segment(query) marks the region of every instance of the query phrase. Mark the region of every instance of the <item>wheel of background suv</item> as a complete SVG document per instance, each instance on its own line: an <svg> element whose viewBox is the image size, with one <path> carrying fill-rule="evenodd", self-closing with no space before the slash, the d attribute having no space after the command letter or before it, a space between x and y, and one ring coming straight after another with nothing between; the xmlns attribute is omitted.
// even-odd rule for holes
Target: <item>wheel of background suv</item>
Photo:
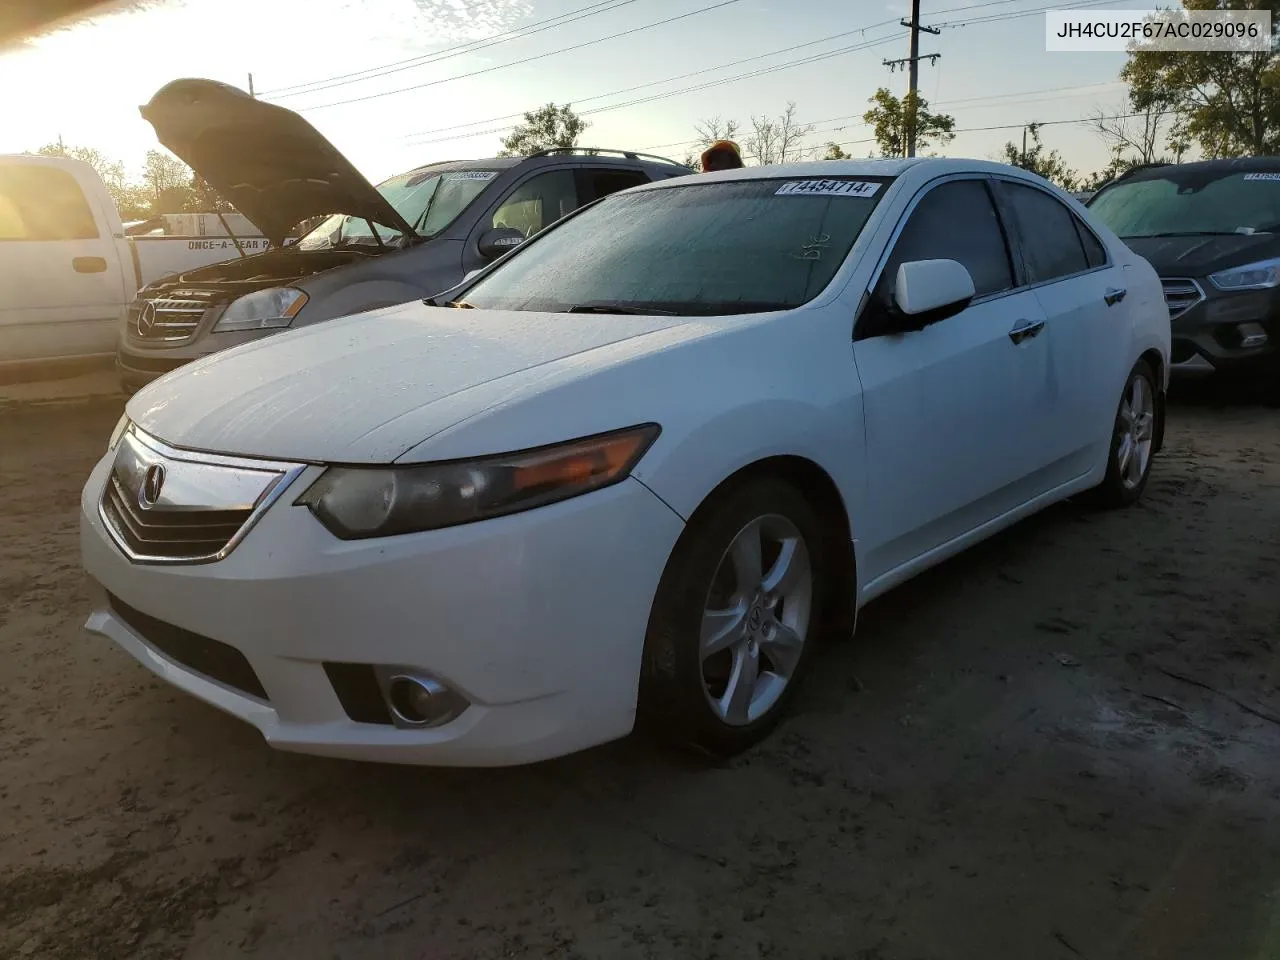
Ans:
<svg viewBox="0 0 1280 960"><path fill-rule="evenodd" d="M815 626L823 622L829 587L823 535L814 509L791 485L766 477L732 488L699 510L678 543L661 580L647 630L639 706L641 721L664 737L720 756L735 753L760 740L777 724L795 690L814 643Z"/></svg>
<svg viewBox="0 0 1280 960"><path fill-rule="evenodd" d="M1117 413L1104 481L1086 494L1086 501L1098 506L1110 508L1125 506L1139 500L1147 483L1154 454L1158 413L1155 375L1147 363L1141 359L1132 370L1124 388Z"/></svg>

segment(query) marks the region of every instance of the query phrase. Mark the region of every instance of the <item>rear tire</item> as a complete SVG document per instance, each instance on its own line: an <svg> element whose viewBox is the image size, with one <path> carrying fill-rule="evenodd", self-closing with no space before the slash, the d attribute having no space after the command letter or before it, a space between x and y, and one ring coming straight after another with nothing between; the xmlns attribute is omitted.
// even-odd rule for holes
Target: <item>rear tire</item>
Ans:
<svg viewBox="0 0 1280 960"><path fill-rule="evenodd" d="M825 622L830 593L829 571L833 570L818 514L795 488L777 478L751 479L726 491L700 509L679 540L660 581L647 630L640 690L639 721L665 739L718 756L732 755L763 739L781 720L805 670L820 626Z"/></svg>
<svg viewBox="0 0 1280 960"><path fill-rule="evenodd" d="M1140 499L1148 481L1162 426L1160 421L1162 405L1159 401L1154 373L1146 360L1139 360L1129 375L1122 393L1114 424L1105 477L1098 486L1086 492L1080 499L1090 505L1110 509L1127 506Z"/></svg>

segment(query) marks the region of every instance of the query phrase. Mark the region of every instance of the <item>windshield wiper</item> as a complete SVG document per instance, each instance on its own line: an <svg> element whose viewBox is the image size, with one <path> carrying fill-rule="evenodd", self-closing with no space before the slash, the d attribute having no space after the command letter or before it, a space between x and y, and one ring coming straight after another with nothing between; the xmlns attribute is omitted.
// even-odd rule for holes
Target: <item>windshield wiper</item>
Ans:
<svg viewBox="0 0 1280 960"><path fill-rule="evenodd" d="M601 301L572 305L559 312L574 313L629 315L661 315L672 316L676 315L674 311L657 309L650 307L635 307L608 301Z"/></svg>
<svg viewBox="0 0 1280 960"><path fill-rule="evenodd" d="M1128 235L1120 236L1121 240L1138 239L1165 238L1192 236L1228 236L1241 235L1234 231L1174 231L1148 234Z"/></svg>

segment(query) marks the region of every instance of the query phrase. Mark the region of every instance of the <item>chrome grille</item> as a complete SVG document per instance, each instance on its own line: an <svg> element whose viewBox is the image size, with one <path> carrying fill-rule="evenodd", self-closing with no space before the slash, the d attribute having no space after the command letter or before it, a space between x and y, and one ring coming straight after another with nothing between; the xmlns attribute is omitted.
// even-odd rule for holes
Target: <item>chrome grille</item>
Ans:
<svg viewBox="0 0 1280 960"><path fill-rule="evenodd" d="M187 340L195 334L209 305L206 301L181 298L155 298L137 301L131 306L130 321L131 330L139 339L166 342Z"/></svg>
<svg viewBox="0 0 1280 960"><path fill-rule="evenodd" d="M200 511L192 513L144 511L139 506L136 497L131 497L113 471L103 498L103 511L112 530L133 555L184 560L215 555L224 549L248 519L251 510Z"/></svg>
<svg viewBox="0 0 1280 960"><path fill-rule="evenodd" d="M1162 280L1165 299L1169 310L1171 320L1185 313L1200 302L1205 299L1205 294L1195 279L1172 278Z"/></svg>
<svg viewBox="0 0 1280 960"><path fill-rule="evenodd" d="M132 560L142 563L203 563L223 559L244 537L255 522L304 468L300 465L241 459L176 450L132 427L120 438L99 505L99 514L114 542Z"/></svg>

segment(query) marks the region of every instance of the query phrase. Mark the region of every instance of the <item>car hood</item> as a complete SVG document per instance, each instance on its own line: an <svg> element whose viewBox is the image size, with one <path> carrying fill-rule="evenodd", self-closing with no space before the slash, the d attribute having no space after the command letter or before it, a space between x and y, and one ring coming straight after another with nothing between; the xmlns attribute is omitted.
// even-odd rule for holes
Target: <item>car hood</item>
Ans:
<svg viewBox="0 0 1280 960"><path fill-rule="evenodd" d="M493 407L554 383L558 375L581 374L584 365L602 365L684 336L685 318L515 312L430 307L416 302L319 324L214 354L158 379L130 399L126 413L142 430L174 446L209 452L303 462L389 463L436 433Z"/></svg>
<svg viewBox="0 0 1280 960"><path fill-rule="evenodd" d="M254 98L233 86L207 79L178 79L162 87L140 111L156 132L158 139L234 207L256 224L275 245L281 245L289 231L303 219L338 213L369 219L412 235L413 230L386 200L325 137L295 112Z"/></svg>
<svg viewBox="0 0 1280 960"><path fill-rule="evenodd" d="M1200 277L1231 267L1280 255L1280 238L1272 234L1226 234L1213 236L1184 236L1144 238L1136 237L1124 241L1134 252L1146 259L1161 277Z"/></svg>

